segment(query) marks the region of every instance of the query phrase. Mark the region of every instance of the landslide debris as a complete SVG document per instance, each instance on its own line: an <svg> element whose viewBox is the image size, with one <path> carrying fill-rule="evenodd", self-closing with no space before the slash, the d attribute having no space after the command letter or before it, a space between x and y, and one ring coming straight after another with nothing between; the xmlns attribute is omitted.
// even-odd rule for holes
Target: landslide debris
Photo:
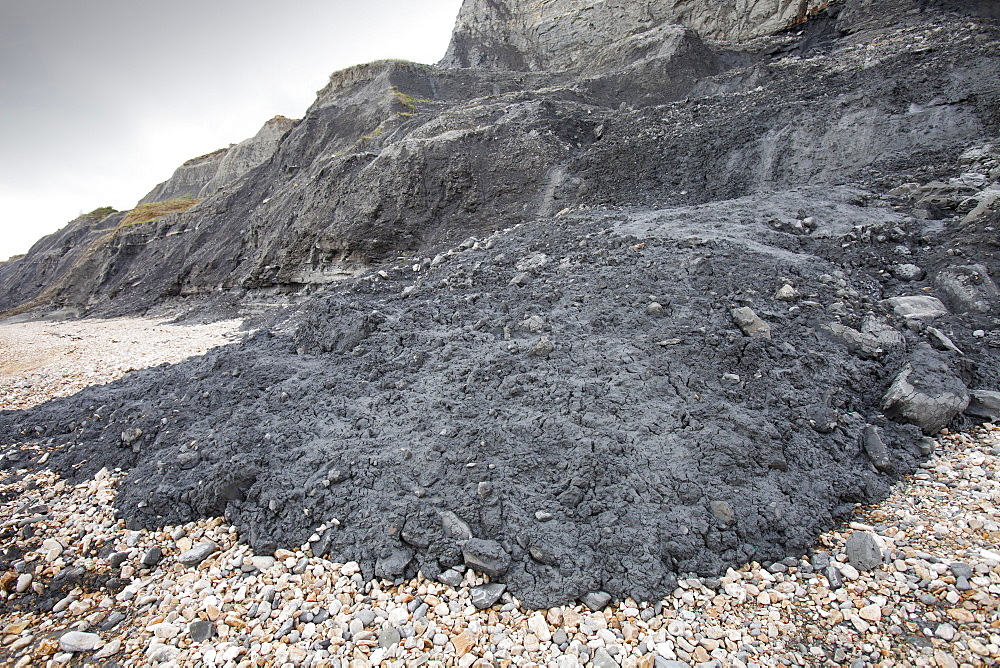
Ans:
<svg viewBox="0 0 1000 668"><path fill-rule="evenodd" d="M919 427L890 421L881 412L895 378L908 374L911 383L988 390L1000 376L995 352L976 332L1000 335L990 313L938 314L932 323L965 353L938 349L926 323L898 316L886 298L934 292L932 280L900 282L884 269L901 253L920 266L963 262L944 253L956 236L926 237L925 223L891 207L891 199L868 201L854 188L789 192L683 208L582 209L478 238L433 258L412 257L332 289L238 344L176 366L160 367L7 417L6 442L34 435L56 449L48 463L75 480L116 465L129 471L117 504L132 526L156 526L223 514L259 553L308 542L314 554L359 561L367 577L447 576L449 567L466 564L504 583L528 606L548 606L596 592L651 601L670 590L679 574L717 575L724 567L752 560L776 561L810 548L813 537L861 504L881 498L927 454ZM847 237L872 229L890 232L854 259ZM814 219L807 227L785 208L808 201ZM920 417L941 406L908 405ZM981 258L996 271L995 252Z"/></svg>

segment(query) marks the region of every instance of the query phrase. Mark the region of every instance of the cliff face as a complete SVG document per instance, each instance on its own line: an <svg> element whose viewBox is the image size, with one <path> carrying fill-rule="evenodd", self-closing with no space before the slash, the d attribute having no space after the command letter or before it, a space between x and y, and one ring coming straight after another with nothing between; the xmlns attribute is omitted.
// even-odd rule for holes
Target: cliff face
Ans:
<svg viewBox="0 0 1000 668"><path fill-rule="evenodd" d="M294 120L279 116L268 121L255 136L237 144L188 161L176 170L170 179L160 184L140 200L140 204L171 200L187 197L205 199L231 184L254 168L269 160L276 150L281 140L295 124Z"/></svg>
<svg viewBox="0 0 1000 668"><path fill-rule="evenodd" d="M905 180L907 173L944 160L997 131L1000 94L995 25L968 19L989 14L990 3L845 0L824 9L815 3L768 0L738 3L678 2L603 3L470 0L463 6L443 67L384 61L336 73L300 122L274 118L251 140L187 163L143 201L189 196L207 199L191 211L118 231L86 255L95 268L75 271L72 285L45 286L45 300L55 306L81 306L106 312L132 312L176 296L220 293L303 292L340 280L377 261L406 253L426 253L469 236L577 206L694 203L804 185ZM18 268L72 264L75 250L54 261L50 251L0 269L9 289L0 294L0 308L10 308L42 294L42 284ZM959 27L970 32L965 43L950 42L942 35ZM766 34L807 17L792 29Z"/></svg>
<svg viewBox="0 0 1000 668"><path fill-rule="evenodd" d="M600 69L606 48L622 45L633 39L651 38L663 26L680 25L693 29L704 38L719 40L743 40L772 33L803 19L827 3L822 0L741 0L737 2L713 2L682 0L599 1L581 0L542 1L538 0L467 0L462 5L448 51L441 64L448 67L477 67L514 70L578 71Z"/></svg>

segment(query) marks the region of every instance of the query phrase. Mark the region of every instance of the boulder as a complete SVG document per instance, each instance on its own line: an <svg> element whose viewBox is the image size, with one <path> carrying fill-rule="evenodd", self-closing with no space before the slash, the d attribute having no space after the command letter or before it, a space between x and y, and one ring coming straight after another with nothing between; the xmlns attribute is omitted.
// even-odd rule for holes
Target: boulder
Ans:
<svg viewBox="0 0 1000 668"><path fill-rule="evenodd" d="M970 401L964 412L967 415L985 420L991 422L996 422L1000 421L1000 392L985 390L972 390L970 393Z"/></svg>
<svg viewBox="0 0 1000 668"><path fill-rule="evenodd" d="M944 295L946 299L955 311L959 313L986 313L990 311L992 304L1000 294L996 285L990 276L985 266L979 264L963 266L951 267L940 272L935 279L935 285Z"/></svg>
<svg viewBox="0 0 1000 668"><path fill-rule="evenodd" d="M933 434L945 426L959 413L966 409L970 400L969 394L963 382L953 374L941 355L925 344L914 352L913 358L900 371L883 397L882 410L887 416L896 421L913 424L921 428L925 434Z"/></svg>
<svg viewBox="0 0 1000 668"><path fill-rule="evenodd" d="M937 318L949 314L948 310L939 299L929 296L915 295L917 296L902 296L884 300L882 304L891 310L898 316L907 320L918 320L924 322L930 322Z"/></svg>

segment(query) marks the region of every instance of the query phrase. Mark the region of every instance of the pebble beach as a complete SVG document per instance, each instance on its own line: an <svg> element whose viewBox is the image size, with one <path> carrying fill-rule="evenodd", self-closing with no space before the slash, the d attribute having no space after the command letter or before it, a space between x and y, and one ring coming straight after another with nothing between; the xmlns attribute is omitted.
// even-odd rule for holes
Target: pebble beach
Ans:
<svg viewBox="0 0 1000 668"><path fill-rule="evenodd" d="M987 424L966 433L941 433L935 440L935 452L914 476L896 485L890 497L876 506L858 507L850 521L819 537L811 553L772 564L752 563L714 578L681 577L678 588L661 601L606 601L600 597L548 610L526 610L502 586L471 570L448 570L436 581L365 581L355 563L340 564L314 557L308 545L283 547L272 554L254 554L220 517L151 531L129 531L114 514L114 498L127 472L107 469L81 485L71 485L45 469L21 469L8 461L0 471L0 548L9 567L0 576L0 664L14 666L102 665L107 666L560 666L679 668L683 666L1000 666L1000 426ZM238 322L186 327L130 318L124 320L0 324L0 409L22 409L94 384L110 382L129 370L179 360L233 340Z"/></svg>

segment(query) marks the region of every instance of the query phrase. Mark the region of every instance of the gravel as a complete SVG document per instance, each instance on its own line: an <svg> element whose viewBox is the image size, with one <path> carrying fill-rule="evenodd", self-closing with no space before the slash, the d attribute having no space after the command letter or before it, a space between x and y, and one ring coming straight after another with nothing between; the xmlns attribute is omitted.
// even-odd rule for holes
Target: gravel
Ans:
<svg viewBox="0 0 1000 668"><path fill-rule="evenodd" d="M4 550L0 558L0 657L14 666L68 663L71 651L107 665L136 666L173 661L177 666L364 665L522 665L681 666L713 661L717 665L988 666L1000 664L1000 427L988 424L969 432L936 434L936 455L878 505L856 508L848 522L823 535L802 558L730 569L716 582L685 576L663 601L620 600L594 612L581 604L529 611L499 585L468 569L454 587L426 579L365 581L357 563L340 564L314 557L309 544L255 556L234 528L218 517L150 531L128 531L112 506L124 472L104 469L91 480L73 486L46 469L8 469L0 480L0 495L12 501L0 507L0 533ZM886 558L864 573L850 565L848 544L871 541ZM181 565L176 557L208 542L219 548L193 567ZM845 582L836 588L822 569L828 561ZM164 557L148 567L142 557L158 548ZM263 556L251 572L241 566Z"/></svg>

